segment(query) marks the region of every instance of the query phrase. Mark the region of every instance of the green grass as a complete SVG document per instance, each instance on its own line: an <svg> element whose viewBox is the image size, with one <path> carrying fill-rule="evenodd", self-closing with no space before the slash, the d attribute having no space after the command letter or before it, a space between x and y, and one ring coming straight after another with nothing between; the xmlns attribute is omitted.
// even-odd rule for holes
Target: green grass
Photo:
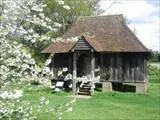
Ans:
<svg viewBox="0 0 160 120"><path fill-rule="evenodd" d="M84 119L101 120L159 120L160 118L160 84L159 69L151 67L149 67L149 70L150 82L148 86L147 95L142 95L134 93L111 92L109 93L98 92L96 91L94 95L93 95L91 99L78 99L73 107L73 111L72 112L64 113L63 118L68 120L77 119L86 120ZM37 115L39 120L51 120L55 118L55 112L47 112L46 114L45 110L49 108L55 108L57 105L65 103L73 99L74 98L67 97L72 95L72 93L67 93L63 92L59 93L52 93L52 90L46 88L35 86L31 86L33 87L24 87L24 96L20 99L24 100L29 101L32 106L33 106L34 110L33 110L35 115ZM45 105L42 110L43 111L37 112L37 106L39 105L41 96L43 96L48 99L50 101L49 105Z"/></svg>
<svg viewBox="0 0 160 120"><path fill-rule="evenodd" d="M151 83L150 85L149 83L148 94L146 95L141 95L133 93L127 93L115 92L109 93L95 92L91 99L78 99L76 103L73 107L73 111L68 113L64 113L63 118L71 120L72 119L79 119L83 120L85 119L100 120L98 119L105 120L155 120L160 118L160 84L158 83ZM38 115L38 119L41 120L51 120L55 118L54 112L45 113L44 110L50 108L55 108L57 105L65 103L71 100L73 98L67 97L71 95L71 93L64 93L66 92L58 93L53 93L50 89L33 86L32 88L28 89L29 88L24 88L24 95L21 99L29 101L34 108L34 114ZM39 98L42 96L46 97L50 101L49 105L44 106L44 107L41 112L37 112L36 107L40 102Z"/></svg>

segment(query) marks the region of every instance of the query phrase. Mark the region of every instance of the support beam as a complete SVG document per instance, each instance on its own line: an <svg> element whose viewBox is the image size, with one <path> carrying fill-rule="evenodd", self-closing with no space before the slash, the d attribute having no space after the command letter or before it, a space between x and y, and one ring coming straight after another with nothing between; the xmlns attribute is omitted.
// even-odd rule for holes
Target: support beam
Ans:
<svg viewBox="0 0 160 120"><path fill-rule="evenodd" d="M113 80L113 73L114 61L114 56L112 54L110 57L110 76L109 80Z"/></svg>
<svg viewBox="0 0 160 120"><path fill-rule="evenodd" d="M91 52L91 95L94 94L94 83L95 73L94 75L95 67L95 57L94 52Z"/></svg>
<svg viewBox="0 0 160 120"><path fill-rule="evenodd" d="M73 67L72 63L73 65L72 60L72 54L70 54L68 60L69 58L68 63L68 71L71 75L72 71L72 65Z"/></svg>
<svg viewBox="0 0 160 120"><path fill-rule="evenodd" d="M119 55L117 57L117 63L118 75L118 79L119 81L123 81L123 79L122 76L123 78L122 73L123 75L122 66L122 57L123 56Z"/></svg>
<svg viewBox="0 0 160 120"><path fill-rule="evenodd" d="M129 60L126 60L125 69L126 70L125 81L129 81L130 79L130 67Z"/></svg>
<svg viewBox="0 0 160 120"><path fill-rule="evenodd" d="M100 54L100 65L102 69L104 66L104 55L102 54Z"/></svg>
<svg viewBox="0 0 160 120"><path fill-rule="evenodd" d="M77 53L75 51L73 54L73 94L76 94L76 84L77 70Z"/></svg>
<svg viewBox="0 0 160 120"><path fill-rule="evenodd" d="M145 75L144 79L145 77L144 81L147 81L148 80L147 75L147 61L148 60L144 59L144 77Z"/></svg>

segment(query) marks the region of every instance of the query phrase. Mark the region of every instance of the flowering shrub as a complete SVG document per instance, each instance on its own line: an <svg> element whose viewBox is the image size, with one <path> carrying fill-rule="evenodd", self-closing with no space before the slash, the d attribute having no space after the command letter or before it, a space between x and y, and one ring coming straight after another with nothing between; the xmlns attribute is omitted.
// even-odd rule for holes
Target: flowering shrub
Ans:
<svg viewBox="0 0 160 120"><path fill-rule="evenodd" d="M17 83L24 81L28 81L37 80L43 84L48 84L53 76L53 72L49 68L48 66L51 62L51 57L46 61L43 69L36 65L36 63L26 46L22 43L26 43L30 46L34 47L38 47L40 42L44 44L50 41L54 41L57 39L51 39L49 32L55 33L63 26L62 24L57 22L58 21L53 22L50 18L45 16L43 9L47 6L38 0L1 0L0 3L0 119L5 120L9 119L16 120L33 120L38 118L33 116L32 109L33 109L29 104L29 103L24 101L20 101L19 98L23 96L23 90L17 89L7 88L7 84L13 82L18 81ZM64 1L60 0L60 1L56 0L57 4L65 10L67 11L70 10L70 6L65 5ZM45 103L45 105L49 104L49 101L41 98L40 106ZM36 30L40 27L43 32L38 31ZM58 16L58 12L57 13Z"/></svg>
<svg viewBox="0 0 160 120"><path fill-rule="evenodd" d="M23 91L21 90L13 90L15 91L11 92L6 91L0 92L0 98L5 99L15 99L19 98L23 96L22 93L23 95Z"/></svg>
<svg viewBox="0 0 160 120"><path fill-rule="evenodd" d="M16 120L34 120L38 119L34 116L33 115L32 107L28 107L30 106L28 102L18 101L20 100L12 101L1 101L0 99L0 120L11 120L9 119Z"/></svg>
<svg viewBox="0 0 160 120"><path fill-rule="evenodd" d="M76 101L76 99L74 99L69 102L64 104L58 105L55 109L56 115L56 119L59 120L63 119L63 114L66 112L72 112L73 110L73 105Z"/></svg>
<svg viewBox="0 0 160 120"><path fill-rule="evenodd" d="M55 118L57 120L63 119L63 115L68 112L72 112L73 110L73 106L76 101L76 99L74 99L69 102L58 105L55 107L50 107L44 110L43 111L43 112L48 113L50 112L55 113L53 119ZM40 97L40 103L38 107L37 105L37 110L38 112L42 111L42 110L45 106L49 104L49 100L48 100L43 96Z"/></svg>
<svg viewBox="0 0 160 120"><path fill-rule="evenodd" d="M0 4L3 8L0 15L0 48L1 49L0 54L0 87L6 82L9 80L9 81L20 80L35 80L35 79L40 81L43 83L51 77L53 77L53 75L49 68L47 66L51 61L51 59L47 60L44 68L39 68L36 64L35 60L31 57L31 55L28 51L18 40L22 40L23 41L28 42L29 45L34 46L32 45L37 46L39 42L43 42L44 45L46 41L53 41L49 35L47 33L52 31L53 33L58 31L57 30L63 25L57 22L52 22L52 20L43 13L43 9L47 6L46 5L39 1L35 0L2 0ZM56 0L57 4L62 7L67 6L68 7L64 7L67 11L69 8L69 6L65 5L64 1L58 1ZM36 27L41 27L41 29L45 29L46 32L41 33L37 32Z"/></svg>

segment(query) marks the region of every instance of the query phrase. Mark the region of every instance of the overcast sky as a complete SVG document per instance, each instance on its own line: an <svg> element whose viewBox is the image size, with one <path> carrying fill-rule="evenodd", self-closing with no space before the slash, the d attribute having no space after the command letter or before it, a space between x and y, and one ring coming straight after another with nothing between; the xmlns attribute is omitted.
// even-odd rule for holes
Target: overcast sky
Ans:
<svg viewBox="0 0 160 120"><path fill-rule="evenodd" d="M143 44L145 44L147 48L157 51L160 51L160 0L101 0L101 9L105 10L105 12L101 15L114 14L122 14L127 17L130 21L129 27L133 30L136 29L136 33L137 37L141 40Z"/></svg>

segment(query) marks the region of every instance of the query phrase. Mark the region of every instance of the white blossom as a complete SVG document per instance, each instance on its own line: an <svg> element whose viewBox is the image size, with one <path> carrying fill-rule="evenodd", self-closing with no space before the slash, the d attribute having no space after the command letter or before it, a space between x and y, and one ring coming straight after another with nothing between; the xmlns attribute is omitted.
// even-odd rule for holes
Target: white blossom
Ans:
<svg viewBox="0 0 160 120"><path fill-rule="evenodd" d="M41 96L40 99L40 101L44 101L46 98L43 96Z"/></svg>
<svg viewBox="0 0 160 120"><path fill-rule="evenodd" d="M64 5L64 1L62 0L56 0L56 2L60 5Z"/></svg>
<svg viewBox="0 0 160 120"><path fill-rule="evenodd" d="M38 6L34 6L30 9L34 11L41 12L44 10L41 8L37 5Z"/></svg>
<svg viewBox="0 0 160 120"><path fill-rule="evenodd" d="M26 48L21 44L19 42L15 42L15 38L19 39L17 40L22 40L32 45L36 46L38 42L42 42L45 41L44 43L52 40L48 34L44 33L45 34L40 34L35 30L33 26L37 26L37 25L43 28L47 29L48 32L51 31L56 33L59 29L59 28L63 26L62 24L57 22L53 22L50 18L45 16L43 8L47 5L40 2L42 1L32 0L3 0L2 2L4 6L4 11L2 11L2 16L0 28L0 39L1 37L0 44L0 85L6 83L8 79L8 78L12 77L11 78L10 80L14 80L15 77L17 81L18 81L38 79L38 81L49 81L52 76L53 78L53 72L47 67L41 68L37 66L35 61L32 57L27 48ZM67 5L64 5L64 1L60 0L58 4L61 7L67 10L68 10ZM10 93L10 96L14 96L14 94L17 94L17 96L21 96L21 93L17 91L13 91L16 93ZM7 96L8 92L1 93L2 97L3 97ZM26 27L20 24L23 22L27 22ZM59 14L58 11L54 11L55 14L58 18ZM45 64L49 64L52 60L48 60ZM45 82L40 82L43 83Z"/></svg>
<svg viewBox="0 0 160 120"><path fill-rule="evenodd" d="M41 18L45 18L45 15L42 13L39 14Z"/></svg>
<svg viewBox="0 0 160 120"><path fill-rule="evenodd" d="M73 107L69 107L66 111L66 112L70 112L73 111Z"/></svg>
<svg viewBox="0 0 160 120"><path fill-rule="evenodd" d="M64 5L63 8L67 10L68 10L72 9L67 5Z"/></svg>
<svg viewBox="0 0 160 120"><path fill-rule="evenodd" d="M49 100L46 100L45 103L47 106L49 104Z"/></svg>
<svg viewBox="0 0 160 120"><path fill-rule="evenodd" d="M69 103L73 104L72 103L76 102L76 99L74 99Z"/></svg>
<svg viewBox="0 0 160 120"><path fill-rule="evenodd" d="M54 21L54 26L57 27L62 27L62 24L55 22Z"/></svg>
<svg viewBox="0 0 160 120"><path fill-rule="evenodd" d="M15 99L19 98L23 96L23 91L21 90L14 90L13 92L3 91L4 92L0 93L0 97L3 99Z"/></svg>
<svg viewBox="0 0 160 120"><path fill-rule="evenodd" d="M51 59L47 59L45 63L45 67L46 66L50 64L52 60Z"/></svg>

